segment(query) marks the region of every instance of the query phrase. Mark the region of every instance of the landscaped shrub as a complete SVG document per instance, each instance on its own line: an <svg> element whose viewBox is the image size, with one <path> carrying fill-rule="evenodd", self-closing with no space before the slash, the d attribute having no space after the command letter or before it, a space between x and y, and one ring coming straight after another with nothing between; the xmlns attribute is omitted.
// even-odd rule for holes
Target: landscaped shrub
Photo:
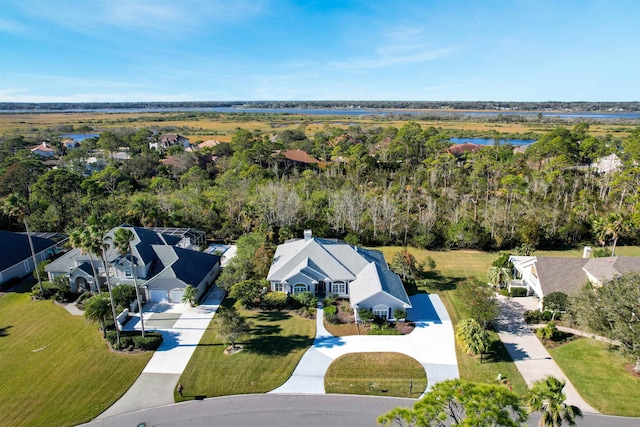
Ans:
<svg viewBox="0 0 640 427"><path fill-rule="evenodd" d="M287 303L288 297L285 293L279 292L269 292L262 296L262 305L267 309L273 309L280 310L286 307Z"/></svg>
<svg viewBox="0 0 640 427"><path fill-rule="evenodd" d="M162 342L163 338L160 332L146 332L145 337L139 336L134 336L133 341L134 347L143 350L155 350L159 347Z"/></svg>
<svg viewBox="0 0 640 427"><path fill-rule="evenodd" d="M374 316L372 311L370 309L364 308L360 308L358 311L358 318L363 322L370 322L374 320Z"/></svg>
<svg viewBox="0 0 640 427"><path fill-rule="evenodd" d="M120 306L124 308L128 308L131 303L136 300L136 294L134 286L126 285L119 285L117 286L113 286L112 291L113 298L116 306Z"/></svg>
<svg viewBox="0 0 640 427"><path fill-rule="evenodd" d="M318 302L318 298L310 291L306 291L295 294L289 295L289 302L292 306L296 308L305 307L309 308L312 307L316 307Z"/></svg>
<svg viewBox="0 0 640 427"><path fill-rule="evenodd" d="M335 323L337 319L337 307L334 305L329 305L324 308L324 316L327 321L331 323Z"/></svg>
<svg viewBox="0 0 640 427"><path fill-rule="evenodd" d="M331 293L329 293L325 298L324 300L324 304L325 306L332 305L336 304L337 301L337 297Z"/></svg>
<svg viewBox="0 0 640 427"><path fill-rule="evenodd" d="M527 293L527 289L525 288L515 287L511 289L510 294L511 297L526 297Z"/></svg>
<svg viewBox="0 0 640 427"><path fill-rule="evenodd" d="M345 313L346 313L351 316L353 315L353 309L348 301L344 300L340 302L340 310Z"/></svg>
<svg viewBox="0 0 640 427"><path fill-rule="evenodd" d="M44 293L38 284L35 284L32 288L31 296L37 299L48 299L53 297L58 290L56 286L52 283L48 281L43 281L41 282Z"/></svg>
<svg viewBox="0 0 640 427"><path fill-rule="evenodd" d="M382 328L387 326L389 324L388 323L387 319L379 316L374 316L372 323L372 327L375 328Z"/></svg>
<svg viewBox="0 0 640 427"><path fill-rule="evenodd" d="M536 334L543 340L555 340L559 338L561 332L557 328L555 322L550 322L544 327L540 328L536 330Z"/></svg>
<svg viewBox="0 0 640 427"><path fill-rule="evenodd" d="M75 304L78 309L84 310L84 305L88 299L92 297L94 295L90 292L84 292L77 298Z"/></svg>
<svg viewBox="0 0 640 427"><path fill-rule="evenodd" d="M501 295L507 297L509 296L509 291L505 288L501 289L499 291L500 296Z"/></svg>
<svg viewBox="0 0 640 427"><path fill-rule="evenodd" d="M139 331L121 331L120 336L120 349L128 349L153 350L157 349L162 342L163 338L161 332L146 332L144 339ZM115 330L107 331L107 340L113 348L116 348L117 335Z"/></svg>
<svg viewBox="0 0 640 427"><path fill-rule="evenodd" d="M367 335L402 335L404 334L400 331L390 327L384 327L380 328L372 328L367 331Z"/></svg>
<svg viewBox="0 0 640 427"><path fill-rule="evenodd" d="M393 315L396 320L406 319L407 315L407 311L403 309L397 308L393 310Z"/></svg>
<svg viewBox="0 0 640 427"><path fill-rule="evenodd" d="M540 311L536 310L529 310L524 312L524 319L527 324L536 324L540 322L542 313Z"/></svg>
<svg viewBox="0 0 640 427"><path fill-rule="evenodd" d="M544 321L548 321L552 320L553 316L553 312L549 311L550 310L546 310L541 313L541 320Z"/></svg>

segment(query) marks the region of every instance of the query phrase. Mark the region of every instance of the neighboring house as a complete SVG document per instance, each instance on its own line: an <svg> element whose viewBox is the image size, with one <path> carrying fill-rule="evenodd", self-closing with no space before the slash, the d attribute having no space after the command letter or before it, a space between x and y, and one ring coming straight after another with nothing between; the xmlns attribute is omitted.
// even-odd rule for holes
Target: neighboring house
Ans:
<svg viewBox="0 0 640 427"><path fill-rule="evenodd" d="M107 253L109 275L112 285L134 284L134 272L138 280L138 284L146 290L145 294L147 301L160 302L181 302L184 289L188 284L198 288L197 298L201 296L219 273L221 257L192 250L200 235L195 236L193 241L188 229L173 229L175 235L171 235L171 229L166 229L167 233L162 233L145 228L122 225L107 232L107 241L113 241L115 231L119 228L128 228L135 234L132 243L134 266L130 264L129 256L121 254L112 246ZM106 282L105 270L99 257L88 255L77 247L45 267L50 279L63 274L69 278L72 289L77 292L97 289L93 275L92 261L101 286Z"/></svg>
<svg viewBox="0 0 640 427"><path fill-rule="evenodd" d="M31 149L31 153L44 157L54 157L56 153L56 151L54 147L50 144L46 142L42 142L41 144Z"/></svg>
<svg viewBox="0 0 640 427"><path fill-rule="evenodd" d="M278 246L267 279L271 284L271 290L276 292L295 293L309 291L321 296L330 293L341 298L348 298L355 313L362 308L371 309L376 316L393 320L393 311L397 308L404 309L411 308L411 303L399 277L390 270L381 252L350 245L342 241L312 237L312 230L305 230L303 239L292 240Z"/></svg>
<svg viewBox="0 0 640 427"><path fill-rule="evenodd" d="M640 257L628 257L620 256L600 258L574 258L531 256L512 256L508 259L513 263L515 279L511 285L526 287L528 295L535 295L540 301L540 306L545 295L554 292L562 292L568 294L576 292L588 282L599 286L621 275L635 271L640 272Z"/></svg>
<svg viewBox="0 0 640 427"><path fill-rule="evenodd" d="M623 167L623 163L619 157L614 153L613 153L605 157L599 158L590 166L598 171L596 172L605 174L620 171Z"/></svg>
<svg viewBox="0 0 640 427"><path fill-rule="evenodd" d="M72 149L77 148L80 146L79 142L73 139L66 139L61 142L61 144L67 149Z"/></svg>
<svg viewBox="0 0 640 427"><path fill-rule="evenodd" d="M286 150L281 153L286 160L294 164L303 165L316 164L320 162L317 159L311 156L305 151L300 149L294 150Z"/></svg>
<svg viewBox="0 0 640 427"><path fill-rule="evenodd" d="M455 144L446 149L447 153L451 154L457 157L463 156L463 154L476 152L484 147L483 145L473 144L468 142L461 144Z"/></svg>
<svg viewBox="0 0 640 427"><path fill-rule="evenodd" d="M157 150L161 149L165 150L172 146L178 145L182 145L186 149L191 145L189 139L185 137L178 134L164 134L159 137L158 142L150 142L149 145L151 149Z"/></svg>
<svg viewBox="0 0 640 427"><path fill-rule="evenodd" d="M212 148L220 144L221 142L217 140L211 139L213 140L207 140L197 145L198 149L201 149Z"/></svg>
<svg viewBox="0 0 640 427"><path fill-rule="evenodd" d="M0 286L14 278L21 278L31 274L34 270L34 266L31 249L29 243L27 233L17 233L0 230ZM67 237L56 233L30 233L32 238L36 259L38 263L47 259L63 250L59 243Z"/></svg>

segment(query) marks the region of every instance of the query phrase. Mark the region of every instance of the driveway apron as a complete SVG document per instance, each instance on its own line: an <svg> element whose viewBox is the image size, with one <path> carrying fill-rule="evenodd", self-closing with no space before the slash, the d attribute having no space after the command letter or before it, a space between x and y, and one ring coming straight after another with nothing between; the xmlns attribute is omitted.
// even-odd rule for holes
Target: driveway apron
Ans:
<svg viewBox="0 0 640 427"><path fill-rule="evenodd" d="M514 298L499 297L501 309L501 316L495 324L500 338L525 381L530 386L536 381L544 378L549 375L566 381L564 392L567 397L566 402L580 408L583 412L592 413L600 413L582 399L573 385L567 378L534 333L532 328L524 322L523 314L526 308Z"/></svg>
<svg viewBox="0 0 640 427"><path fill-rule="evenodd" d="M435 383L448 379L454 379L459 377L454 341L453 328L445 308L437 295L418 294L410 298L413 307L407 316L414 321L416 326L413 332L404 336L371 336L361 335L341 337L334 337L323 327L323 310L319 307L316 318L317 331L313 346L304 354L289 380L269 393L280 394L325 394L324 377L329 367L333 361L344 354L368 352L391 352L402 353L419 361L425 369L428 381L427 392Z"/></svg>
<svg viewBox="0 0 640 427"><path fill-rule="evenodd" d="M147 408L174 403L174 391L180 377L187 365L224 296L224 291L215 286L208 294L204 301L198 307L176 307L182 312L172 325L167 327L149 327L145 324L145 330L157 330L163 333L163 341L150 360L137 380L123 396L109 408L96 418L99 419ZM140 330L139 317L126 324L125 329ZM152 324L154 313L145 312L145 322Z"/></svg>

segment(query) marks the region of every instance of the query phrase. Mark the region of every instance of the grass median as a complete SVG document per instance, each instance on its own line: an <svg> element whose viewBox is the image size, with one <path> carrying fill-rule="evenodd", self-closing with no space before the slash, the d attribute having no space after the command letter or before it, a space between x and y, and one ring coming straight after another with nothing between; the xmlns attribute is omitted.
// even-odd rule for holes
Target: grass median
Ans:
<svg viewBox="0 0 640 427"><path fill-rule="evenodd" d="M70 426L89 421L113 404L132 384L141 372L153 353L124 354L111 351L103 340L96 324L87 324L83 316L73 316L50 300L42 301L32 301L29 294L31 281L0 297L0 353L2 361L0 372L0 413L2 417L0 424L15 426Z"/></svg>
<svg viewBox="0 0 640 427"><path fill-rule="evenodd" d="M349 394L417 398L426 390L427 380L425 371L421 364L413 358L399 353L382 352L380 353L354 353L341 356L332 363L325 376L325 389L327 393Z"/></svg>
<svg viewBox="0 0 640 427"><path fill-rule="evenodd" d="M272 390L283 384L291 375L305 351L312 345L315 335L315 320L302 317L292 312L266 311L252 311L239 309L240 314L252 323L251 333L236 343L243 345L243 351L230 355L224 355L225 346L212 325L207 330L180 379L180 383L184 386L183 397L176 395L177 401L206 397L253 393L264 393ZM222 304L228 306L233 304L234 300L226 299Z"/></svg>

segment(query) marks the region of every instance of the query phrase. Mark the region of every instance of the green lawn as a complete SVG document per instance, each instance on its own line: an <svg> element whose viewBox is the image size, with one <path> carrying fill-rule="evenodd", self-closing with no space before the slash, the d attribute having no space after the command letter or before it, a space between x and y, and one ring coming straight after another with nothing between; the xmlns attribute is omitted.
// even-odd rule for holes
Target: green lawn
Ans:
<svg viewBox="0 0 640 427"><path fill-rule="evenodd" d="M152 352L137 354L118 354L109 350L95 324L87 324L82 316L71 316L66 310L50 301L32 301L29 293L31 282L17 290L0 297L0 412L2 416L0 424L9 426L70 426L89 421L109 407L131 386L151 357Z"/></svg>
<svg viewBox="0 0 640 427"><path fill-rule="evenodd" d="M267 392L280 386L289 378L303 354L312 345L315 335L315 320L301 317L295 313L271 311L250 311L239 309L240 313L252 323L252 333L237 343L244 345L243 351L232 355L223 354L224 346L211 325L205 333L179 381L184 387L183 397L176 396L176 401L192 399L196 396L217 396ZM222 305L231 305L234 300L226 299Z"/></svg>
<svg viewBox="0 0 640 427"><path fill-rule="evenodd" d="M327 393L351 394L418 398L426 388L427 382L425 371L419 362L408 356L398 353L352 353L340 357L333 362L329 368L325 377L325 389ZM413 388L409 388L412 381Z"/></svg>
<svg viewBox="0 0 640 427"><path fill-rule="evenodd" d="M580 339L550 350L551 355L585 400L595 408L603 413L623 416L640 417L640 377L634 377L625 369L625 365L634 361L633 355L625 358L616 351L608 350L606 345L591 339Z"/></svg>

